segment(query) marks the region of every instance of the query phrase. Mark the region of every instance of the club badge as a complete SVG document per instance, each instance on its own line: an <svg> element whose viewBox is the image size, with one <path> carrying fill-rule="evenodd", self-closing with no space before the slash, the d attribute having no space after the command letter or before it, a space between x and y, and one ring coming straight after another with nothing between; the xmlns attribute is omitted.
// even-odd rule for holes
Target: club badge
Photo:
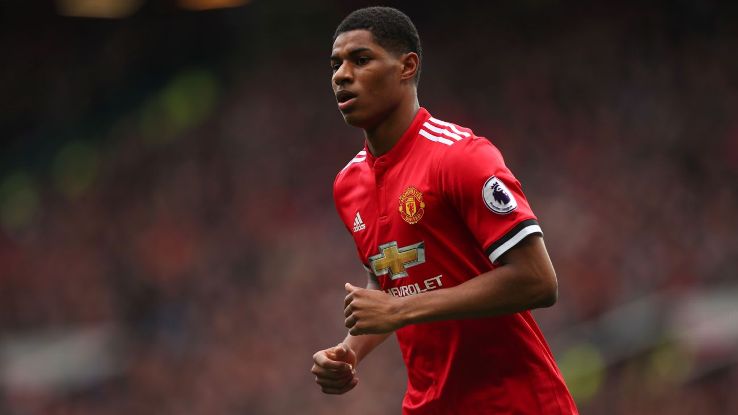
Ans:
<svg viewBox="0 0 738 415"><path fill-rule="evenodd" d="M517 203L513 195L501 180L495 176L491 176L484 184L482 194L484 202L488 209L498 214L506 214L511 212L517 208Z"/></svg>
<svg viewBox="0 0 738 415"><path fill-rule="evenodd" d="M403 220L410 224L414 224L420 221L424 213L425 204L423 201L423 196L421 192L414 187L410 186L401 195L399 199L399 212Z"/></svg>

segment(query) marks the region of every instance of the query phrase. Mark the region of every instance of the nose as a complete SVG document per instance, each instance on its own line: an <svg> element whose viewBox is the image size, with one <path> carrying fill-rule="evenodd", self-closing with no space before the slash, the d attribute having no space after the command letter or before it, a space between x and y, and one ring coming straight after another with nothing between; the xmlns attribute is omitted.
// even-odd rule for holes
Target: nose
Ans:
<svg viewBox="0 0 738 415"><path fill-rule="evenodd" d="M343 62L339 67L333 74L332 79L334 84L339 86L346 83L353 81L353 75L351 71L350 65L345 62Z"/></svg>

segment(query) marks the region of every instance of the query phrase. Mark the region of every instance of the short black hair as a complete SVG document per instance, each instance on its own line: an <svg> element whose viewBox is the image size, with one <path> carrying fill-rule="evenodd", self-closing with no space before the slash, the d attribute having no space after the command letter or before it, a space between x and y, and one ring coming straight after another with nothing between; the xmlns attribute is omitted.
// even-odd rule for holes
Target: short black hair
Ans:
<svg viewBox="0 0 738 415"><path fill-rule="evenodd" d="M333 42L342 33L354 30L367 30L371 32L376 43L391 52L398 54L413 52L419 56L419 63L422 63L422 48L419 36L415 26L407 15L397 9L389 7L374 6L356 10L351 13L339 24L333 37ZM420 64L415 77L415 83L419 83L420 71Z"/></svg>

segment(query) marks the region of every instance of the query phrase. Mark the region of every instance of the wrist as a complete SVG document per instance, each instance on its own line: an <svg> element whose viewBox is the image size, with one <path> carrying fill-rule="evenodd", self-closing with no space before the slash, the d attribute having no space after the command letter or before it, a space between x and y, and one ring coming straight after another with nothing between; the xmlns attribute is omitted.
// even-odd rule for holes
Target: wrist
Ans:
<svg viewBox="0 0 738 415"><path fill-rule="evenodd" d="M412 296L407 296L405 297L396 297L396 307L395 314L398 318L399 328L409 325L414 323L413 317Z"/></svg>

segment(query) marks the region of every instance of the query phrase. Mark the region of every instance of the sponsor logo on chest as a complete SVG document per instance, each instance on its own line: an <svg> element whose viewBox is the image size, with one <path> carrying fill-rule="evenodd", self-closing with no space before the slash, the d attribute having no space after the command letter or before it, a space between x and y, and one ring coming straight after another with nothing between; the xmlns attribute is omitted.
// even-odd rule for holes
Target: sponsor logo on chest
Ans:
<svg viewBox="0 0 738 415"><path fill-rule="evenodd" d="M392 280L408 276L407 269L425 262L425 246L423 242L403 247L398 247L397 241L393 241L379 246L380 253L369 257L370 264L372 271L376 276L389 275Z"/></svg>

